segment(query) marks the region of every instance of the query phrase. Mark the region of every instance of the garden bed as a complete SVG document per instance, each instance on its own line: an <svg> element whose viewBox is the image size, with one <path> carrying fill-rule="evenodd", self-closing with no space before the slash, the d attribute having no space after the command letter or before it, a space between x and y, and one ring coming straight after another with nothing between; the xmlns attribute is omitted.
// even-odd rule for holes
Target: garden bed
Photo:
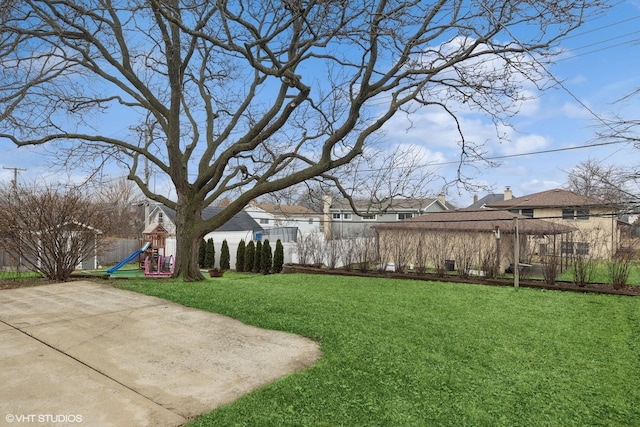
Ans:
<svg viewBox="0 0 640 427"><path fill-rule="evenodd" d="M446 274L442 276L430 273L421 274L411 273L379 272L379 271L364 272L352 270L330 269L313 266L294 265L288 264L283 267L282 273L328 274L333 275L368 277L376 277L393 278L415 280L449 282L474 284L494 286L514 286L513 279L507 278L501 278L491 279L471 276L466 278L461 277L457 275ZM520 287L534 288L550 290L555 290L585 293L594 293L633 296L640 296L640 287L637 286L627 285L619 289L614 289L612 285L599 283L591 283L581 287L570 282L556 281L556 285L550 285L541 280L525 279L521 278L519 282Z"/></svg>

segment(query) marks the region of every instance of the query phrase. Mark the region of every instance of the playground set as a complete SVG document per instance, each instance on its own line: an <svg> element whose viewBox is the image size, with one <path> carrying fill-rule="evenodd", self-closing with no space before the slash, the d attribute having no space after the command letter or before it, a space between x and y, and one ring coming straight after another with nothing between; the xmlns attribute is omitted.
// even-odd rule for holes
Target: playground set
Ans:
<svg viewBox="0 0 640 427"><path fill-rule="evenodd" d="M162 225L158 224L143 232L143 237L144 243L141 248L137 250L113 267L107 270L107 274L111 275L128 263L132 262L144 255L144 263L140 262L141 270L143 267L145 276L156 277L167 277L172 275L174 271L175 261L173 255L165 256L166 240L168 233Z"/></svg>

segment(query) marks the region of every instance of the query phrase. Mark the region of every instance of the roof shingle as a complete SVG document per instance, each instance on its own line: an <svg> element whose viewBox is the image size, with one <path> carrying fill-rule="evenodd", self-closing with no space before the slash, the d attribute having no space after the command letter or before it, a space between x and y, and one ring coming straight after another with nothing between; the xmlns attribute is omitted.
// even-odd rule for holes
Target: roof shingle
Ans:
<svg viewBox="0 0 640 427"><path fill-rule="evenodd" d="M494 202L486 205L487 207L504 209L515 208L539 208L562 207L604 206L608 203L595 198L578 194L568 190L558 189L553 189L541 192L501 201Z"/></svg>
<svg viewBox="0 0 640 427"><path fill-rule="evenodd" d="M502 233L515 233L515 223L514 218L518 218L518 231L522 234L559 234L574 231L574 227L519 215L507 211L490 209L472 210L463 209L459 210L425 214L399 222L376 224L374 228L382 230L436 230L462 232L466 231L481 232L492 232L498 227Z"/></svg>

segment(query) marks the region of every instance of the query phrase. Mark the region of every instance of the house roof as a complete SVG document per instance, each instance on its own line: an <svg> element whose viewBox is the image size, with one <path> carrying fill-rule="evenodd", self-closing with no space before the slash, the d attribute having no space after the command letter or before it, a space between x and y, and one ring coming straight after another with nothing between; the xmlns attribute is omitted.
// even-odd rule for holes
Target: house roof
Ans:
<svg viewBox="0 0 640 427"><path fill-rule="evenodd" d="M143 234L162 233L166 234L168 232L167 231L161 224L157 224L153 223L154 224L150 224L144 229Z"/></svg>
<svg viewBox="0 0 640 427"><path fill-rule="evenodd" d="M504 193L491 193L493 194L488 194L472 204L466 208L471 209L478 209L483 208L494 203L499 202L504 200Z"/></svg>
<svg viewBox="0 0 640 427"><path fill-rule="evenodd" d="M468 231L479 232L492 232L498 227L502 233L515 233L515 223L514 218L518 218L518 233L523 234L539 235L544 234L558 234L570 232L576 230L574 227L519 215L504 210L484 209L477 210L465 209L451 211L430 213L402 221L377 224L373 228L384 230L412 230L449 231L464 232Z"/></svg>
<svg viewBox="0 0 640 427"><path fill-rule="evenodd" d="M378 202L372 200L362 199L354 199L353 202L356 208L363 212L376 212L381 211L390 212L394 212L406 210L413 210L420 211L425 209L435 203L439 204L446 209L455 209L455 207L447 202L443 202L437 198L424 198L422 199L395 199ZM332 202L330 209L335 210L352 210L348 200L346 199L339 199Z"/></svg>
<svg viewBox="0 0 640 427"><path fill-rule="evenodd" d="M266 212L274 215L295 216L300 216L319 215L319 214L310 209L303 206L297 205L284 205L280 204L260 203L251 203L251 205L260 209Z"/></svg>
<svg viewBox="0 0 640 427"><path fill-rule="evenodd" d="M608 206L606 202L595 198L578 194L568 190L559 189L550 190L501 201L487 204L488 207L501 209L518 208L540 208L563 207L583 207L590 206L594 207L599 206L599 207Z"/></svg>
<svg viewBox="0 0 640 427"><path fill-rule="evenodd" d="M237 213L228 221L213 231L247 231L245 230L259 231L263 229L246 211L241 211ZM210 206L203 209L202 215L202 219L206 220L214 216L222 211L225 207L214 206ZM163 205L157 205L157 208L161 209L169 220L170 220L175 224L176 211Z"/></svg>

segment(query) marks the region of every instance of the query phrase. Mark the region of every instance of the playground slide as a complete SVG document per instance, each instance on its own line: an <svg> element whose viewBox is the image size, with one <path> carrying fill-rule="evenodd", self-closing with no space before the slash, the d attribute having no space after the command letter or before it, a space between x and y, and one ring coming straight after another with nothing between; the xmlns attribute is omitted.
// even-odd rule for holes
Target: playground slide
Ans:
<svg viewBox="0 0 640 427"><path fill-rule="evenodd" d="M150 242L146 242L142 247L142 248L136 251L113 267L107 270L107 274L112 274L116 271L118 270L126 264L133 261L140 255L146 251L149 247L150 246Z"/></svg>

